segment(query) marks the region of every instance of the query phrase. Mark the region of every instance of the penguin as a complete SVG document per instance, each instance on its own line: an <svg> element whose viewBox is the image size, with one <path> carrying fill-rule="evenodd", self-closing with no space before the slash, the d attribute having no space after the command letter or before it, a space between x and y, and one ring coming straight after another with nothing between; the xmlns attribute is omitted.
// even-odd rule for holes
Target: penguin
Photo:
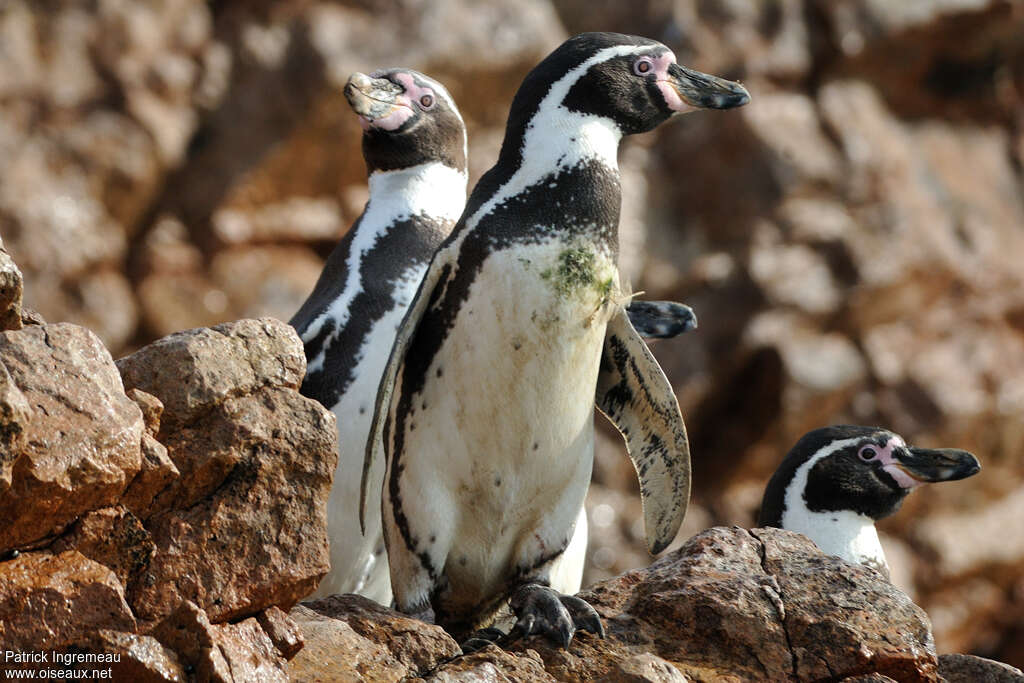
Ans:
<svg viewBox="0 0 1024 683"><path fill-rule="evenodd" d="M668 47L647 39L611 33L586 33L568 39L528 74L513 100L498 161L477 183L453 232L438 249L399 330L378 393L363 471L363 501L375 498L375 469L384 462L381 513L396 608L412 615L432 608L436 622L458 638L488 624L506 600L516 618L513 635L543 634L566 648L578 628L603 635L603 624L590 604L551 587L551 571L571 540L592 473L594 402L623 434L641 484L648 549L657 554L672 541L684 516L689 496L689 452L685 428L672 387L630 321L616 263L620 192L617 151L621 136L650 131L673 115L701 108L732 108L750 99L742 85L681 67Z"/></svg>
<svg viewBox="0 0 1024 683"><path fill-rule="evenodd" d="M364 535L359 524L360 473L377 390L398 327L440 242L450 233L465 204L467 185L467 135L462 116L446 89L439 82L411 69L388 69L365 75L359 72L350 77L343 92L363 127L362 148L368 174L369 200L362 213L330 255L314 289L290 322L303 341L308 368L300 392L326 405L337 416L339 460L328 502L327 515L331 567L313 596L355 592L388 605L391 593L379 517L370 520Z"/></svg>
<svg viewBox="0 0 1024 683"><path fill-rule="evenodd" d="M388 69L368 75L353 74L343 90L363 129L363 151L369 177L370 199L362 214L332 252L313 291L290 322L302 338L308 365L301 392L329 407L337 415L339 459L327 508L331 567L312 597L321 597L337 593L357 593L386 605L392 598L379 516L369 520L366 535L360 532L358 520L358 482L377 389L398 326L437 246L453 227L465 203L467 180L467 135L461 113L443 85L421 73L408 69ZM653 340L673 337L697 327L696 316L690 307L673 302L632 301L628 309L642 335ZM574 594L581 583L587 538L585 514L582 510L571 561L567 563L561 585Z"/></svg>
<svg viewBox="0 0 1024 683"><path fill-rule="evenodd" d="M889 570L874 524L878 520L895 513L911 490L925 483L959 480L978 474L980 465L976 457L967 451L951 449L927 449L908 446L902 437L884 428L844 425L815 429L802 437L786 456L767 484L757 525L787 529L807 535L824 552L850 562L872 567L888 578Z"/></svg>

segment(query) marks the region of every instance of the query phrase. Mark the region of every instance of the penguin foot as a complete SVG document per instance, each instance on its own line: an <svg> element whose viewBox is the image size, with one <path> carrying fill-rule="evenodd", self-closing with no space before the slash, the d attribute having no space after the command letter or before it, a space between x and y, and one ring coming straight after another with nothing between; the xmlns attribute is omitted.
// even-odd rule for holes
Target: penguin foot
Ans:
<svg viewBox="0 0 1024 683"><path fill-rule="evenodd" d="M603 638L604 629L599 616L593 607L578 597L562 595L550 587L534 584L526 584L517 589L510 599L510 606L518 620L509 635L511 637L523 637L535 634L542 634L558 643L564 648L568 648L576 631L581 630L592 632Z"/></svg>
<svg viewBox="0 0 1024 683"><path fill-rule="evenodd" d="M508 635L499 629L494 627L488 627L474 632L467 640L460 644L463 654L467 655L477 651L491 644L497 643Z"/></svg>

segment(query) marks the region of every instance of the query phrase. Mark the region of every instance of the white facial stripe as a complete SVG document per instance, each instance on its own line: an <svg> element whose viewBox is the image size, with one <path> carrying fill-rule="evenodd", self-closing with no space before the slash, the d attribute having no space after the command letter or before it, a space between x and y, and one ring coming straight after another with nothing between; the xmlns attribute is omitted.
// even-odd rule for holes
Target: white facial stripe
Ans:
<svg viewBox="0 0 1024 683"><path fill-rule="evenodd" d="M863 437L835 441L817 452L797 469L785 493L785 508L781 520L783 528L801 533L809 537L827 554L836 555L850 562L874 562L881 566L887 566L874 526L874 522L870 517L848 510L821 512L815 512L808 509L803 497L810 471L817 462L843 449L863 442Z"/></svg>
<svg viewBox="0 0 1024 683"><path fill-rule="evenodd" d="M803 497L804 490L806 489L809 473L816 463L834 453L845 448L859 444L864 437L856 437L832 442L817 452L797 469L785 493L785 509L783 513L782 524L783 528L792 528L787 522L787 517L807 509Z"/></svg>
<svg viewBox="0 0 1024 683"><path fill-rule="evenodd" d="M586 159L596 159L617 172L617 154L621 133L615 123L609 119L569 111L562 103L572 87L592 66L618 56L648 53L652 46L621 45L603 49L556 81L542 100L537 111L527 125L521 152L522 164L513 175L474 215L467 218L466 226L469 231L475 228L481 218L508 199L534 184L547 174L574 167Z"/></svg>

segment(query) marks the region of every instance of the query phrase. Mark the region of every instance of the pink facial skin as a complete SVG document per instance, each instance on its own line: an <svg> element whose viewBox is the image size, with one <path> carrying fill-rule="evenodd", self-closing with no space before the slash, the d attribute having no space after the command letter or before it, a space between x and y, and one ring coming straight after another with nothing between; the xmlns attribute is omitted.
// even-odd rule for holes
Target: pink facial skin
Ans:
<svg viewBox="0 0 1024 683"><path fill-rule="evenodd" d="M419 106L420 98L426 95L431 95L436 103L436 96L431 88L418 86L411 75L403 73L396 73L393 78L406 89L403 95L396 96L394 103L394 107L390 113L383 117L371 120L363 116L359 116L360 124L365 131L372 127L388 131L398 130L414 113L413 106ZM384 72L375 72L370 74L370 78L380 78L384 77Z"/></svg>
<svg viewBox="0 0 1024 683"><path fill-rule="evenodd" d="M698 109L688 104L680 98L678 93L671 83L668 71L669 65L676 63L674 52L668 51L660 56L651 58L653 66L652 72L657 85L670 109L676 112L684 113Z"/></svg>
<svg viewBox="0 0 1024 683"><path fill-rule="evenodd" d="M919 486L923 483L908 474L894 457L894 451L898 448L904 447L903 441L895 439L890 439L883 448L875 447L877 454L876 458L883 464L883 469L892 476L897 483L902 487L906 489L912 489Z"/></svg>

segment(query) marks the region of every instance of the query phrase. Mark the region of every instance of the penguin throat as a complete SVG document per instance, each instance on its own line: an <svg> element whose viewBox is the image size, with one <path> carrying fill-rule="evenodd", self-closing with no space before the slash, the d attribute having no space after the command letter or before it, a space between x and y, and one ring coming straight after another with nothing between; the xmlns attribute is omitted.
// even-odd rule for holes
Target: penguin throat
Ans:
<svg viewBox="0 0 1024 683"><path fill-rule="evenodd" d="M406 219L414 215L422 215L453 222L459 218L465 203L467 180L466 173L458 171L439 161L434 161L406 168L389 171L375 171L370 174L368 181L370 200L367 206L367 212L382 213L394 221Z"/></svg>
<svg viewBox="0 0 1024 683"><path fill-rule="evenodd" d="M783 515L783 528L801 533L809 537L824 553L837 556L846 561L863 564L878 568L887 567L884 553L874 524L874 520L864 515L848 510L824 512L816 512L803 508L787 511Z"/></svg>

